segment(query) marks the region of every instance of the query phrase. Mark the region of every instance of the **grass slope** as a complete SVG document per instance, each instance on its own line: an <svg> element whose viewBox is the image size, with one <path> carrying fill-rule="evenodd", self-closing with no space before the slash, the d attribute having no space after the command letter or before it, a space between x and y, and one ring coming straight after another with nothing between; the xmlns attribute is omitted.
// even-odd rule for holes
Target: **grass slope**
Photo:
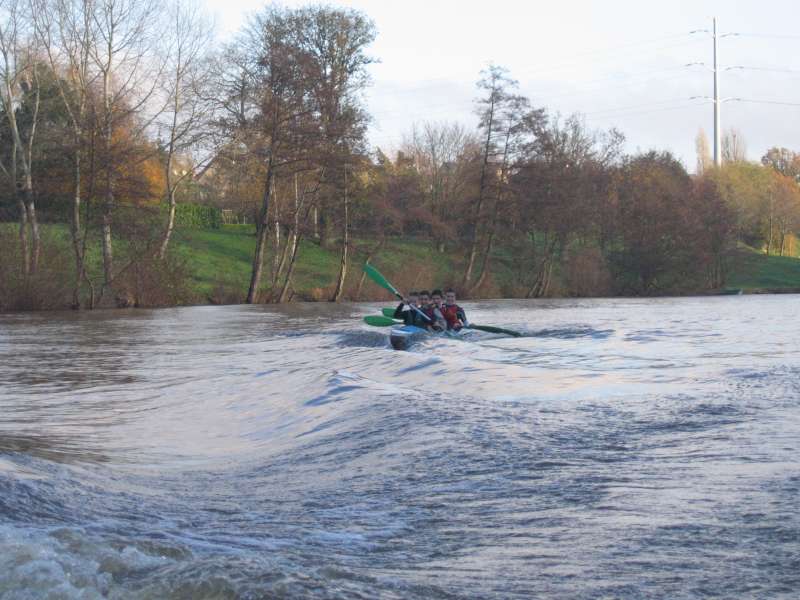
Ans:
<svg viewBox="0 0 800 600"><path fill-rule="evenodd" d="M205 302L221 289L227 290L229 301L244 297L248 286L255 243L253 226L228 225L219 230L181 229L175 231L172 249L184 262L197 302ZM457 253L439 253L429 242L397 237L389 241L371 261L400 289L405 290L452 286L458 287L463 269L463 258ZM769 256L742 245L731 257L727 287L741 289L746 292L800 290L800 258ZM337 244L328 249L306 239L301 245L293 282L297 299L324 300L331 295L339 271L340 252ZM511 268L513 257L505 248L499 246L493 259L490 294L495 296L512 295L511 290L519 289L515 274ZM361 277L361 266L375 245L375 241L355 239L353 243L345 297L353 299ZM43 225L43 237L56 245L65 258L64 264L72 266L68 258L71 254L69 231L66 225ZM99 242L95 237L89 247L89 264L93 278L100 279L102 272L102 261ZM389 294L366 280L357 299L387 299ZM0 234L13 243L17 227L11 223L0 223ZM265 260L265 275L268 280L273 257L268 254Z"/></svg>
<svg viewBox="0 0 800 600"><path fill-rule="evenodd" d="M746 292L765 291L800 290L800 259L794 257L768 256L752 248L746 247L740 247L733 255L727 285L731 288L739 288Z"/></svg>

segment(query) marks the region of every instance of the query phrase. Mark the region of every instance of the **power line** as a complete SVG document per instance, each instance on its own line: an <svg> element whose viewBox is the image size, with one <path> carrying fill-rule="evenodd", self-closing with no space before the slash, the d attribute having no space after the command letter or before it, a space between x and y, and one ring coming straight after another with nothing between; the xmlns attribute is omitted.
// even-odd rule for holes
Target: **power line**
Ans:
<svg viewBox="0 0 800 600"><path fill-rule="evenodd" d="M755 99L737 98L736 100L740 102L748 103L765 104L773 105L792 106L800 106L800 102L786 102L782 101L762 100Z"/></svg>
<svg viewBox="0 0 800 600"><path fill-rule="evenodd" d="M646 84L677 79L692 74L688 71L684 71L684 66L667 68L657 72L671 72L676 73L665 77L649 77L647 73L623 76L611 76L590 81L612 81L629 79L633 82ZM554 100L559 99L597 93L607 90L616 90L618 86L596 86L593 87L537 97L533 94L536 104L541 104L548 108L548 104ZM474 101L454 103L450 102L415 106L421 111L432 112L470 110L474 109ZM370 113L377 117L396 117L404 118L411 116L425 116L423 112L411 114L398 110L388 109Z"/></svg>
<svg viewBox="0 0 800 600"><path fill-rule="evenodd" d="M660 108L636 111L625 113L598 116L586 115L589 121L593 121L615 119L622 117L629 118L656 113L666 112L684 109L687 108L703 106L703 103L693 102L695 103L685 103L673 106L669 106Z"/></svg>
<svg viewBox="0 0 800 600"><path fill-rule="evenodd" d="M740 66L730 68L733 69L750 71L769 72L783 73L796 74L800 74L800 70L798 69L775 68L771 67L762 67Z"/></svg>
<svg viewBox="0 0 800 600"><path fill-rule="evenodd" d="M676 102L685 102L685 97L681 97L668 100L656 102L650 102L607 109L594 111L583 113L586 116L616 112L624 112L629 110L649 107L668 104L673 104Z"/></svg>
<svg viewBox="0 0 800 600"><path fill-rule="evenodd" d="M703 106L703 102L679 102L682 98L601 109L581 113L590 121L628 118ZM587 80L582 84L618 81L629 83L650 83L676 79L688 72L673 75L671 71L684 71L682 66L666 68L646 73L623 73ZM475 105L473 100L468 103L451 103L422 106L416 114L390 110L372 113L379 117L384 116L390 121L400 118L412 120L423 119L444 111L451 113L472 110ZM525 75L569 70L564 68L572 60L589 55L596 59L597 53L612 53L645 45L681 38L688 34L680 34L615 46L601 50L582 52L550 67L528 71ZM732 98L720 99L717 85L715 81L715 142L720 132L719 115L720 102L732 100L748 103L794 107L800 106L800 102L792 102L743 98ZM620 86L603 85L546 95L538 98L532 94L537 104L547 106L557 99L616 89ZM737 66L727 68L773 73L800 74L800 70L767 66ZM777 39L800 39L800 35L737 33L717 35L715 31L707 31L717 38L733 36L759 37ZM384 135L370 138L375 143L400 144L404 137ZM646 50L647 54L703 41L693 37L692 39L660 48ZM414 88L392 92L392 96L424 89L425 85ZM715 55L714 70L716 79L723 68L718 66ZM432 81L459 83L445 78ZM669 73L663 77L651 77L655 73Z"/></svg>
<svg viewBox="0 0 800 600"><path fill-rule="evenodd" d="M581 66L586 64L585 60L578 60L605 54L673 39L688 38L689 34L683 33L663 36L647 40L598 49L589 50L566 57L561 61L555 63L551 66L528 71L514 72L515 77L519 75L528 76L544 73L550 73L568 70L564 65L573 66L577 64ZM419 85L394 92L387 92L387 95L393 95L411 93L429 88L431 84L438 84L459 83L448 77L423 79L418 81ZM640 57L647 56L677 47L699 43L697 39L691 38L682 42L648 50L643 54L636 55ZM609 59L601 57L600 61Z"/></svg>
<svg viewBox="0 0 800 600"><path fill-rule="evenodd" d="M738 33L737 35L745 37L769 38L774 39L800 40L800 35L790 34L775 34L753 33Z"/></svg>

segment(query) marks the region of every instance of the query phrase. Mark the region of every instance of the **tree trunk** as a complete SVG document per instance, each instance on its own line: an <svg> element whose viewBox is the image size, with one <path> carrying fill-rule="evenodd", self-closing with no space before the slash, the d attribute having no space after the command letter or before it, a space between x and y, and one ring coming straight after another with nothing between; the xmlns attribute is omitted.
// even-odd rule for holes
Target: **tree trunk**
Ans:
<svg viewBox="0 0 800 600"><path fill-rule="evenodd" d="M273 286L276 286L286 266L286 262L292 251L292 247L293 243L296 243L296 229L287 229L284 237L286 238L282 246L279 257L276 253L276 257L278 259L273 280Z"/></svg>
<svg viewBox="0 0 800 600"><path fill-rule="evenodd" d="M274 285L277 281L279 275L281 256L281 237L280 224L277 217L277 208L276 206L274 226L274 249L272 265L272 284Z"/></svg>
<svg viewBox="0 0 800 600"><path fill-rule="evenodd" d="M82 252L81 235L81 218L80 214L81 204L81 179L80 156L76 151L74 170L72 215L71 224L71 233L75 262L75 277L73 288L72 308L77 310L81 308L80 290L81 282L84 275L84 256Z"/></svg>
<svg viewBox="0 0 800 600"><path fill-rule="evenodd" d="M103 289L112 290L113 274L113 259L112 238L111 223L110 206L107 199L103 210L102 221L102 249L104 277Z"/></svg>
<svg viewBox="0 0 800 600"><path fill-rule="evenodd" d="M291 281L302 236L297 233L297 229L292 234L291 254L284 281L281 291L278 298L278 303L283 303L287 301L291 287Z"/></svg>
<svg viewBox="0 0 800 600"><path fill-rule="evenodd" d="M332 302L339 302L343 294L347 270L349 238L349 204L347 186L347 170L345 166L344 179L344 188L343 215L344 219L342 251L340 269L336 288L333 295L330 300Z"/></svg>
<svg viewBox="0 0 800 600"><path fill-rule="evenodd" d="M508 128L506 132L503 152L501 172L495 188L494 199L494 207L485 250L483 257L480 275L478 280L472 288L472 290L478 290L484 283L488 274L491 258L491 254L495 237L500 207L503 197L501 187L506 181L508 167L511 133L511 128Z"/></svg>
<svg viewBox="0 0 800 600"><path fill-rule="evenodd" d="M494 102L492 100L487 127L487 134L484 149L479 186L478 200L473 218L472 228L471 243L467 264L463 277L462 284L465 289L469 289L478 249L479 242L478 235L478 228L485 196L486 179L489 163L489 156L491 145L491 138L494 127Z"/></svg>
<svg viewBox="0 0 800 600"><path fill-rule="evenodd" d="M549 288L551 278L554 259L558 243L558 237L549 242L545 241L545 246L542 257L539 262L536 271L535 278L526 295L526 298L539 298L545 295Z"/></svg>
<svg viewBox="0 0 800 600"><path fill-rule="evenodd" d="M31 272L35 273L38 269L41 250L41 240L40 233L33 195L30 174L27 173L24 193L26 200L27 219L31 230L32 243L31 254Z"/></svg>
<svg viewBox="0 0 800 600"><path fill-rule="evenodd" d="M318 209L316 205L313 208L313 235L316 240L319 240L320 236L319 229L319 220Z"/></svg>
<svg viewBox="0 0 800 600"><path fill-rule="evenodd" d="M257 226L257 231L256 248L252 265L251 279L246 301L249 305L258 302L258 293L261 283L263 268L263 260L267 244L268 226L268 213L272 191L273 170L272 165L272 158L270 154L270 161L268 167L263 196L262 205Z"/></svg>
<svg viewBox="0 0 800 600"><path fill-rule="evenodd" d="M176 186L170 185L168 180L169 193L168 194L169 207L167 223L159 250L158 257L161 261L165 259L168 247L174 227L176 212Z"/></svg>
<svg viewBox="0 0 800 600"><path fill-rule="evenodd" d="M104 185L104 195L102 219L102 247L104 278L103 286L101 292L101 298L106 290L113 292L113 281L114 277L113 266L112 227L112 214L114 201L112 169L114 165L111 155L111 145L112 127L110 111L111 109L108 103L108 90L106 86L106 120L103 133L103 148L106 171Z"/></svg>
<svg viewBox="0 0 800 600"><path fill-rule="evenodd" d="M18 195L17 197L20 216L19 234L23 271L26 280L26 282L30 274L30 268L31 264L30 255L30 249L28 235L28 213L23 199Z"/></svg>
<svg viewBox="0 0 800 600"><path fill-rule="evenodd" d="M480 275L478 279L469 292L474 292L479 290L486 280L490 267L491 255L493 248L493 244L495 237L495 226L493 223L488 239L483 257Z"/></svg>

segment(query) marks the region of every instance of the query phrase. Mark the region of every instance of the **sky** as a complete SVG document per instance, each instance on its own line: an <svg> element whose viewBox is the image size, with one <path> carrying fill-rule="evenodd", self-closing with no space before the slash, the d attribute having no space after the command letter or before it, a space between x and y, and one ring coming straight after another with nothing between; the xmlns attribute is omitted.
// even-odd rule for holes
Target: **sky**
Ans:
<svg viewBox="0 0 800 600"><path fill-rule="evenodd" d="M800 33L796 28L796 0L747 1L735 0L673 0L657 2L638 0L560 0L552 3L535 0L400 0L337 0L329 4L359 9L374 21L379 35L368 53L379 61L370 66L372 82L364 97L374 120L369 133L371 144L392 152L415 123L457 121L474 128L478 124L474 112L479 72L491 64L505 67L519 83L519 91L553 115L581 113L590 129L617 128L626 135L626 151L672 150L692 172L696 165L695 138L701 127L712 141L713 105L700 97L713 95L711 34L691 31L711 29L713 16L718 21L721 99L721 107L722 129L736 128L745 140L749 160L758 160L770 146L782 146L800 151ZM247 19L266 4L263 0L206 0L209 12L216 20L219 40L229 40ZM284 6L301 6L308 2L286 0Z"/></svg>

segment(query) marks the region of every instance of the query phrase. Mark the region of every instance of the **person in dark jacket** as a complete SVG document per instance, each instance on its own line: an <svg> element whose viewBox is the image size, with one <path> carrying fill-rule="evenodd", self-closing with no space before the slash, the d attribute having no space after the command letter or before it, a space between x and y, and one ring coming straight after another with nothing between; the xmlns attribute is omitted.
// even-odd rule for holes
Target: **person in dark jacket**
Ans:
<svg viewBox="0 0 800 600"><path fill-rule="evenodd" d="M402 319L405 325L412 325L417 327L426 328L428 324L426 320L417 309L419 309L419 294L413 290L397 307L393 316L397 319Z"/></svg>

